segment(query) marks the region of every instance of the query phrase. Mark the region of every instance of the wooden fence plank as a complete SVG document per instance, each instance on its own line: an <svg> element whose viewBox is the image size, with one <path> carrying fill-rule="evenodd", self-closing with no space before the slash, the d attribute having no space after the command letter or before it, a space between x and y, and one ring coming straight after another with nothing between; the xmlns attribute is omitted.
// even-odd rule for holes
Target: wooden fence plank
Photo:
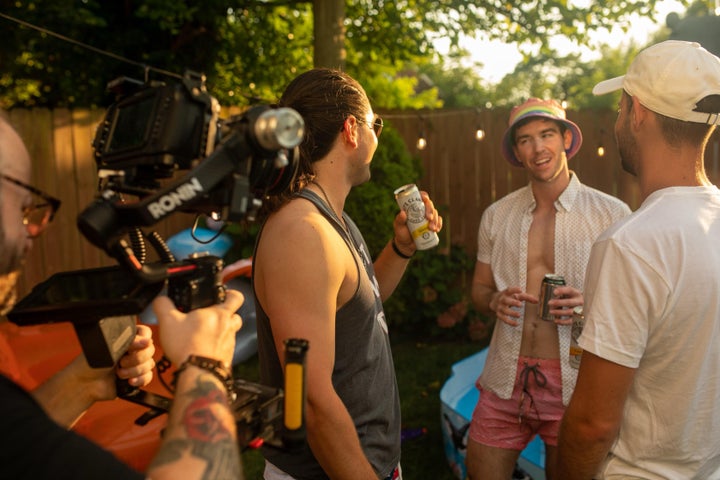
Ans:
<svg viewBox="0 0 720 480"><path fill-rule="evenodd" d="M62 206L52 226L52 233L48 236L57 242L65 264L63 268L55 271L81 269L83 265L82 256L78 253L77 248L84 240L75 226L79 204L77 195L76 166L75 158L76 154L73 135L73 124L72 115L69 109L59 109L54 111L53 120L54 133L53 138L55 162L57 173L54 193L62 200Z"/></svg>

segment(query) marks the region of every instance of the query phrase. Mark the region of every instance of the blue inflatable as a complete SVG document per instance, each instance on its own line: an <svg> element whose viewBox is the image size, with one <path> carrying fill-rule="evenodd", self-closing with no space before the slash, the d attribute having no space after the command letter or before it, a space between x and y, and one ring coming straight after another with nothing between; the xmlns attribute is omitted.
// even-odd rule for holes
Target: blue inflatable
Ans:
<svg viewBox="0 0 720 480"><path fill-rule="evenodd" d="M245 297L244 303L238 311L243 321L242 327L236 335L236 343L233 361L233 365L243 362L257 353L257 346L256 313L251 280L247 275L240 274L238 275L229 275L231 278L225 282L227 288L240 291ZM177 260L186 259L190 254L203 252L223 259L232 245L232 238L227 234L204 228L194 228L194 239L192 229L186 229L171 237L166 242L168 247ZM150 306L140 314L140 320L144 323L153 324L158 323ZM249 268L249 264L245 265L238 262L237 268Z"/></svg>
<svg viewBox="0 0 720 480"><path fill-rule="evenodd" d="M479 393L475 385L476 380L484 367L488 351L487 347L479 352L456 363L452 367L452 374L443 386L440 392L441 408L441 420L444 448L447 460L456 478L463 480L467 478L465 459L469 426L475 406L479 398ZM534 480L545 480L545 459L544 444L537 435L521 453L517 465Z"/></svg>
<svg viewBox="0 0 720 480"><path fill-rule="evenodd" d="M174 235L167 240L167 245L177 260L182 260L194 253L206 252L211 255L223 258L232 246L232 242L231 237L227 234L204 228L199 227L194 229L194 234L192 229L186 229Z"/></svg>

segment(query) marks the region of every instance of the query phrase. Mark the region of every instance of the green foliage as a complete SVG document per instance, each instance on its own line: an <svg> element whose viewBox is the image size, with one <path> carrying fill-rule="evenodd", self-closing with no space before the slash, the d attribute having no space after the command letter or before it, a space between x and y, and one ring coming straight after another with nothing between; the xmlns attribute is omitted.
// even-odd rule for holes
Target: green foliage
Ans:
<svg viewBox="0 0 720 480"><path fill-rule="evenodd" d="M182 74L187 68L207 74L209 89L223 105L245 106L259 100L265 102L274 100L291 78L313 66L313 8L324 8L326 2L272 0L233 2L222 0L136 0L132 2L101 2L97 0L0 0L0 12L97 49L93 51L2 18L4 37L0 56L2 92L0 98L1 107L83 107L108 104L113 99L105 93L106 82L123 75L143 79L146 66L153 67L150 78L168 81L158 70ZM630 13L648 15L658 0L620 0L612 2L570 2L559 0L531 2L445 0L363 1L345 2L346 70L365 85L377 106L388 108L435 108L441 105L437 90L416 91L412 80L398 75L409 67L436 61L433 40L441 37L449 40L451 59L463 55L458 42L464 36L479 36L513 42L547 55L549 38L560 33L579 43L587 42L587 32L625 19ZM475 101L467 88L451 92L445 102L454 105ZM111 52L113 58L97 52Z"/></svg>
<svg viewBox="0 0 720 480"><path fill-rule="evenodd" d="M221 47L217 33L224 14L222 3L216 0L211 2L155 0L133 3L66 0L17 2L10 0L0 0L0 11L26 22L80 43L93 46L96 52L73 43L59 40L49 33L40 33L33 29L22 27L3 19L4 47L0 52L0 59L7 87L0 99L1 106L91 106L105 104L112 99L104 92L107 82L121 75L142 79L145 65L181 73L187 68L203 72L210 65ZM28 81L37 86L39 94L29 95L23 87ZM116 57L128 59L136 63L133 67ZM99 54L97 50L113 53L114 58Z"/></svg>
<svg viewBox="0 0 720 480"><path fill-rule="evenodd" d="M433 54L432 40L441 37L448 40L452 50L458 49L461 37L481 35L485 37L547 49L551 38L556 35L565 35L580 44L586 44L589 40L588 33L614 23L625 21L630 14L651 15L658 0L618 0L611 2L569 2L565 0L543 0L532 2L511 2L503 0L481 0L470 2L466 0L415 0L393 1L374 1L346 2L346 11L349 41L357 47L358 51L376 52L381 44L390 48L385 49L393 60L409 60L413 57Z"/></svg>
<svg viewBox="0 0 720 480"><path fill-rule="evenodd" d="M212 92L223 105L245 105L256 101L265 102L275 101L288 83L300 73L313 67L312 42L312 11L309 4L300 4L295 7L259 5L253 5L242 9L230 10L221 30L222 42L226 47L220 50L218 58L206 68Z"/></svg>
<svg viewBox="0 0 720 480"><path fill-rule="evenodd" d="M438 62L428 63L420 67L419 71L431 78L438 91L444 107L448 108L469 107L473 106L478 107L484 106L490 99L489 87L483 84L476 70L469 66L465 66L460 62L450 59L438 59Z"/></svg>
<svg viewBox="0 0 720 480"><path fill-rule="evenodd" d="M669 14L666 20L666 24L670 31L669 35L671 39L698 42L707 50L716 55L720 55L720 15L711 13L714 11L718 12L719 4L713 0L697 0L687 10L686 15L682 17L676 13Z"/></svg>
<svg viewBox="0 0 720 480"><path fill-rule="evenodd" d="M642 47L630 44L616 48L611 48L606 46L601 48L601 58L592 62L584 64L579 64L573 74L568 76L564 82L567 86L568 98L570 102L570 108L577 110L584 109L606 109L613 110L617 109L620 94L596 96L591 94L593 86L604 80L625 74L630 63Z"/></svg>
<svg viewBox="0 0 720 480"><path fill-rule="evenodd" d="M423 335L429 337L456 335L465 338L467 325L459 323L451 329L438 327L438 317L456 305L463 304L466 300L468 288L466 282L467 276L472 274L474 260L462 247L452 246L448 248L438 248L417 253L411 262L399 287L385 304L386 315L393 331Z"/></svg>
<svg viewBox="0 0 720 480"><path fill-rule="evenodd" d="M364 87L373 104L386 109L408 109L439 108L443 106L438 97L438 88L432 88L418 93L417 89L418 79L414 76L394 76L390 73L378 75L365 71L353 74Z"/></svg>
<svg viewBox="0 0 720 480"><path fill-rule="evenodd" d="M549 98L568 101L568 108L576 110L585 108L598 109L612 109L616 107L617 97L610 95L596 97L590 93L594 85L603 80L624 74L629 64L641 47L632 44L615 48L602 45L600 59L589 62L583 62L578 54L561 56L556 52L538 55L519 64L512 73L507 75L491 89L490 97L494 106L515 106L530 97Z"/></svg>

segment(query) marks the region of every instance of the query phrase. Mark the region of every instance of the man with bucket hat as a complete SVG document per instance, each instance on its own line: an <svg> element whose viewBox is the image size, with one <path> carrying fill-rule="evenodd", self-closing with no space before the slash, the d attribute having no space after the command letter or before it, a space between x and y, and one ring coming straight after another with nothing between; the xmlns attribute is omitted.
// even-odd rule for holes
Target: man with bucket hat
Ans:
<svg viewBox="0 0 720 480"><path fill-rule="evenodd" d="M537 433L546 444L547 478L554 478L555 455L560 421L573 389L577 372L569 363L572 309L583 304L581 291L590 247L597 236L614 222L630 213L628 206L616 198L581 184L575 173L569 170L568 160L577 153L582 143L582 135L578 126L566 118L565 110L556 101L531 98L511 111L508 129L502 139L502 154L512 165L526 169L530 180L529 184L494 203L483 212L478 237L478 250L472 288L473 303L482 312L495 316L497 320L484 369L477 382L480 398L474 412L469 433L466 464L470 479L509 479L520 453ZM539 296L543 279L547 273L564 276L565 284L554 289L556 298L549 303L550 321L540 318Z"/></svg>
<svg viewBox="0 0 720 480"><path fill-rule="evenodd" d="M694 479L720 479L720 267L720 191L707 177L703 163L706 145L720 119L720 59L693 42L665 41L642 50L631 63L626 75L599 83L592 92L599 95L622 89L615 131L623 168L639 179L642 203L638 210L603 233L592 248L586 279L586 324L578 343L585 350L574 393L562 423L558 456L559 479L651 478Z"/></svg>

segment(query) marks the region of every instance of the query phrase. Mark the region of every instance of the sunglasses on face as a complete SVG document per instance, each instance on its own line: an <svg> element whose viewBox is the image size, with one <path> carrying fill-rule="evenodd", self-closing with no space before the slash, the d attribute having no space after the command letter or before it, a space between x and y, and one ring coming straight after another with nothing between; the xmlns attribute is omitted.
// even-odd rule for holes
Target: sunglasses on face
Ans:
<svg viewBox="0 0 720 480"><path fill-rule="evenodd" d="M363 124L370 126L373 130L376 136L379 137L381 133L384 126L384 123L382 119L379 115L375 114L372 121L368 121L361 118L357 119L358 123ZM342 127L341 130L342 132Z"/></svg>
<svg viewBox="0 0 720 480"><path fill-rule="evenodd" d="M377 138L378 137L379 137L382 131L384 124L384 123L382 119L379 115L375 114L372 123L368 123L368 126L371 126ZM361 119L361 122L366 123L368 122L363 122Z"/></svg>

